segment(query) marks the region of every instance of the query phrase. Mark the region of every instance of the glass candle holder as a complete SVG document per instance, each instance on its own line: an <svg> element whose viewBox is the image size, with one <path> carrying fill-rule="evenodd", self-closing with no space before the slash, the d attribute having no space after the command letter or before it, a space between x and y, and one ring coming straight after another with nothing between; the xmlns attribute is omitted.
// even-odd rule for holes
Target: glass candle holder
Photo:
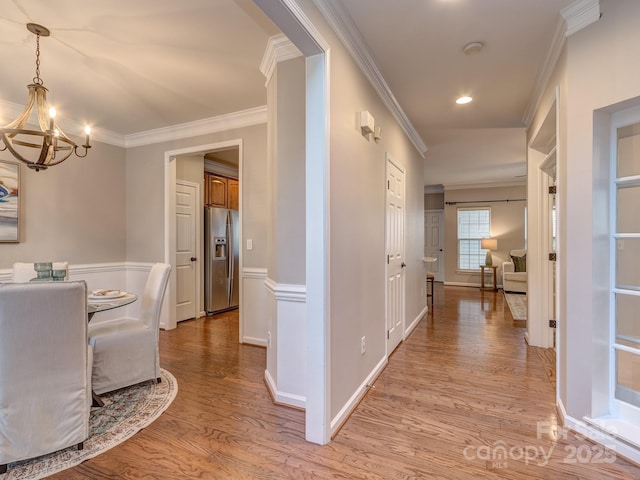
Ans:
<svg viewBox="0 0 640 480"><path fill-rule="evenodd" d="M52 274L54 282L55 281L64 281L66 276L66 270L62 269L58 270L57 268L56 270L52 270Z"/></svg>
<svg viewBox="0 0 640 480"><path fill-rule="evenodd" d="M50 279L52 275L52 262L42 262L40 263L34 263L34 269L37 274L37 279Z"/></svg>

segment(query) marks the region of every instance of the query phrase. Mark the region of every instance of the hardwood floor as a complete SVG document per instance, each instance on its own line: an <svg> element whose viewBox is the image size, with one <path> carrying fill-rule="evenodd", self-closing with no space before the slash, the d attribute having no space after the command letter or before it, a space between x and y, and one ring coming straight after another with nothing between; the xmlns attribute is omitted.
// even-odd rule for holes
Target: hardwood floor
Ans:
<svg viewBox="0 0 640 480"><path fill-rule="evenodd" d="M524 342L524 322L514 322L501 292L481 292L476 288L446 287L436 283L434 308L392 356L385 370L332 443L323 447L304 441L304 412L272 404L263 382L265 349L239 345L236 312L180 323L176 330L161 332L161 365L175 375L180 389L174 402L158 420L119 446L53 478L68 479L174 479L178 478L223 479L362 479L464 479L487 478L526 479L640 479L640 468L603 452L597 446L568 433L554 441L547 432L557 421L554 403L554 359L551 351L528 347Z"/></svg>

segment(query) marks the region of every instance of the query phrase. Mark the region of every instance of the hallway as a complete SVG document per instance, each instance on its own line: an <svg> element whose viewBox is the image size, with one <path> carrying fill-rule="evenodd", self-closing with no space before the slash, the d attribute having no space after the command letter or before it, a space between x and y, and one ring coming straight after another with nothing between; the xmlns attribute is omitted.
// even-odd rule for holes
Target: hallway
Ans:
<svg viewBox="0 0 640 480"><path fill-rule="evenodd" d="M549 435L555 424L553 358L544 350L525 346L523 325L515 325L501 292L480 292L477 288L445 287L436 282L435 307L391 357L390 363L332 443L322 447L304 441L304 412L272 404L263 382L265 349L237 344L237 312L180 323L175 331L161 331L161 365L176 376L179 386L178 397L163 416L125 443L56 477L68 479L127 478L280 479L284 478L455 479L499 478L518 479L639 479L640 469L569 433L553 442Z"/></svg>

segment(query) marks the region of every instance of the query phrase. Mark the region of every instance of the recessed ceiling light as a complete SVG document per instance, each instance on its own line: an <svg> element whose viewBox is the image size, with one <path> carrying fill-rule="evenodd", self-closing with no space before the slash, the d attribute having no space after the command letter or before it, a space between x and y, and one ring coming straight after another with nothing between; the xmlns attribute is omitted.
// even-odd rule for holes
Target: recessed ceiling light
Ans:
<svg viewBox="0 0 640 480"><path fill-rule="evenodd" d="M466 104L471 102L472 101L472 97L466 96L465 96L458 98L456 101L457 104Z"/></svg>

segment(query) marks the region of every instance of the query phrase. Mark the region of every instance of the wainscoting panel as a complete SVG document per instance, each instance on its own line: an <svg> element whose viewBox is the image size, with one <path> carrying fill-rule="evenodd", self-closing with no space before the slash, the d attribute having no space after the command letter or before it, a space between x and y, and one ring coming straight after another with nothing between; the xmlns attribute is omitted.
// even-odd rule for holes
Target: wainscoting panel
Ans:
<svg viewBox="0 0 640 480"><path fill-rule="evenodd" d="M268 317L268 310L267 306L268 298L264 283L267 277L267 268L244 268L242 276L242 304L240 307L240 319L242 327L242 343L267 347Z"/></svg>
<svg viewBox="0 0 640 480"><path fill-rule="evenodd" d="M86 264L69 264L69 280L84 280L87 284L88 291L107 288L124 290L141 296L148 275L151 268L151 263L118 262L114 263ZM128 306L98 313L93 317L92 322L98 323L123 318L134 318L138 316L140 300L128 305ZM11 282L11 269L3 269L0 273L0 281ZM167 312L167 306L163 305L163 315Z"/></svg>
<svg viewBox="0 0 640 480"><path fill-rule="evenodd" d="M305 408L306 402L306 393L305 389L306 381L307 352L306 347L306 285L277 284L268 277L264 282L269 299L267 303L274 318L270 319L267 335L271 340L267 342L268 353L267 369L265 373L265 380L276 402L299 408Z"/></svg>

